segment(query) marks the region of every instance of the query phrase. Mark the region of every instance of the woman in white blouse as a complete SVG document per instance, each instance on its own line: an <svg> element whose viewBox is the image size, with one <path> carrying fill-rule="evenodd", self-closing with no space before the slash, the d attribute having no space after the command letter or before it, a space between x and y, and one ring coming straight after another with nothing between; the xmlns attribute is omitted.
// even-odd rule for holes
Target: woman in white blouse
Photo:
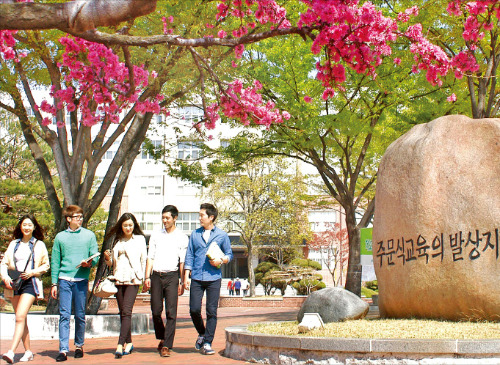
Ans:
<svg viewBox="0 0 500 365"><path fill-rule="evenodd" d="M113 249L104 251L104 257L107 265L112 267L113 274L118 291L115 295L118 303L121 325L117 348L115 354L116 359L131 353L133 349L131 334L131 320L133 307L138 291L140 285L143 281L147 256L146 241L144 235L133 214L129 213L124 213L115 225L106 236L105 239L114 237Z"/></svg>
<svg viewBox="0 0 500 365"><path fill-rule="evenodd" d="M43 298L43 290L42 283L40 279L41 275L48 271L50 266L48 253L45 245L43 241L44 237L43 230L33 215L27 214L20 218L14 230L13 235L14 240L11 241L0 264L0 271L1 277L5 284L5 289L4 294L6 298L10 298L15 312L16 321L12 343L10 348L7 353L3 354L2 359L9 363L14 363L14 352L22 339L25 350L25 355L19 360L23 362L33 360L33 354L30 348L30 339L29 330L27 324L27 315L36 298ZM17 290L13 290L12 285L12 279L9 275L9 270L16 270L23 273L20 275L24 280L22 286Z"/></svg>

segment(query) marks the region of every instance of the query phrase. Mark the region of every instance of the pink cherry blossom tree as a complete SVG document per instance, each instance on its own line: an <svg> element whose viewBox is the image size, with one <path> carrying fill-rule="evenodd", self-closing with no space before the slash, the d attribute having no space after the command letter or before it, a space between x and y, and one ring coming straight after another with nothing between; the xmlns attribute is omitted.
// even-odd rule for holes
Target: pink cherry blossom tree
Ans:
<svg viewBox="0 0 500 365"><path fill-rule="evenodd" d="M222 115L242 122L268 126L275 123L284 123L290 116L287 111L279 110L262 96L258 80L247 83L239 79L231 80L231 71L218 69L225 58L232 52L235 58L232 63L235 72L246 45L274 37L298 35L311 44L311 52L317 56L317 78L323 90L322 97L326 100L343 88L347 68L374 78L385 57L391 57L394 45L407 44L414 57L413 72L422 72L430 83L439 87L447 75L466 78L471 97L474 118L496 115L500 105L496 89L496 73L499 63L498 30L499 2L491 0L473 2L454 0L449 3L447 16L465 19L459 36L449 42L429 36L428 30L413 21L420 11L416 6L409 7L394 18L388 17L371 2L355 0L298 0L293 4L301 14L290 14L275 0L224 0L189 4L193 17L180 20L168 13L158 14L156 1L128 0L91 0L58 4L0 1L0 62L8 101L0 99L0 107L18 116L26 140L41 172L56 219L59 223L62 204L77 203L84 207L87 221L99 204L116 177L118 181L111 207L109 224L115 220L129 170L144 138L152 116L192 90L200 96L205 112L204 124L211 129ZM120 134L124 134L122 144L101 184L91 196L96 167L103 155ZM33 85L31 77L37 68L45 70L53 99L37 105L31 89ZM58 197L53 178L41 153L40 139L44 140L53 150L64 197ZM177 88L169 83L171 72L180 61L191 66L192 75L185 84ZM150 58L146 67L138 55L145 47L166 54L165 66ZM23 100L28 100L37 122L31 122ZM98 124L100 131L96 139L90 140L90 127ZM120 126L110 138L104 138L112 122ZM59 126L55 132L46 126L52 116ZM64 32L56 37L50 28ZM64 122L69 114L69 128ZM454 102L455 96L450 94L449 101ZM36 30L32 32L16 32L19 30ZM195 24L197 18L205 25ZM118 120L119 113L126 115ZM17 76L9 75L15 70Z"/></svg>

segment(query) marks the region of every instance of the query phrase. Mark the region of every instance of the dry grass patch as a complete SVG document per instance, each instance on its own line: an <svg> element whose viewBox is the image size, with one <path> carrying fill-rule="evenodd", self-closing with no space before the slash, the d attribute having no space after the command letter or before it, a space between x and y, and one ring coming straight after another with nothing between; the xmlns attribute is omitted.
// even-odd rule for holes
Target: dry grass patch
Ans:
<svg viewBox="0 0 500 365"><path fill-rule="evenodd" d="M31 312L36 311L45 311L46 309L46 305L37 305L35 301L35 304L32 305L29 311ZM12 304L9 302L7 302L4 309L3 308L2 312L10 313L14 313L14 310Z"/></svg>
<svg viewBox="0 0 500 365"><path fill-rule="evenodd" d="M313 330L305 334L298 334L298 322L277 322L257 324L248 326L249 331L258 332L263 334L293 336L323 337L344 338L373 338L396 339L500 339L500 323L494 322L459 322L413 319L364 319L326 324L324 329Z"/></svg>

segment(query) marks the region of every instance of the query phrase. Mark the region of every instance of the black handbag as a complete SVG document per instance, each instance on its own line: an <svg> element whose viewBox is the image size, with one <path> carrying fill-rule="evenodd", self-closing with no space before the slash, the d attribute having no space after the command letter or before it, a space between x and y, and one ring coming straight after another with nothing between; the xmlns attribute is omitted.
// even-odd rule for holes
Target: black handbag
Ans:
<svg viewBox="0 0 500 365"><path fill-rule="evenodd" d="M11 286L13 289L14 290L19 291L24 281L20 275L23 273L17 270L8 270L8 274L12 281Z"/></svg>
<svg viewBox="0 0 500 365"><path fill-rule="evenodd" d="M18 291L20 290L25 280L21 278L21 274L26 271L28 265L32 255L32 252L30 252L30 255L26 263L26 265L23 271L23 272L17 270L13 270L9 269L8 274L12 281L11 286L13 290ZM36 244L36 240L33 246L33 251Z"/></svg>

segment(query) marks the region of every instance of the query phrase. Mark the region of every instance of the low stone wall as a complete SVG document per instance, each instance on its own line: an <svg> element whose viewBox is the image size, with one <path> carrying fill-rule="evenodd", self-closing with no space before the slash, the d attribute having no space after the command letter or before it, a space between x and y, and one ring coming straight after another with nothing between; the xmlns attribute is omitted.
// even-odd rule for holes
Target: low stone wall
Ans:
<svg viewBox="0 0 500 365"><path fill-rule="evenodd" d="M294 296L272 297L258 297L254 298L235 296L221 296L219 300L219 307L275 307L300 308L308 296ZM150 294L139 294L136 299L134 306L150 306ZM103 299L102 309L119 309L115 297L109 297L111 298Z"/></svg>
<svg viewBox="0 0 500 365"><path fill-rule="evenodd" d="M219 300L219 307L283 307L300 308L305 300L306 300L307 296L294 296L272 297L259 297L253 298L249 297L229 296L221 296Z"/></svg>
<svg viewBox="0 0 500 365"><path fill-rule="evenodd" d="M469 340L447 339L440 340L418 339L367 339L345 338L325 338L270 335L247 331L247 325L226 327L226 344L224 356L237 360L270 364L294 364L298 365L313 364L330 364L334 365L347 364L430 364L437 365L450 364L479 365L500 363L500 340Z"/></svg>
<svg viewBox="0 0 500 365"><path fill-rule="evenodd" d="M30 313L27 317L31 340L45 340L58 338L59 324L59 315L47 315L43 313ZM91 338L96 337L103 337L118 336L120 331L120 319L119 315L86 315L85 337ZM15 326L15 313L0 313L0 340L8 339L12 339ZM143 313L132 313L132 334L145 334L149 333L150 325L150 315ZM70 325L74 329L74 316L71 316ZM74 338L74 331L70 331L70 339Z"/></svg>

